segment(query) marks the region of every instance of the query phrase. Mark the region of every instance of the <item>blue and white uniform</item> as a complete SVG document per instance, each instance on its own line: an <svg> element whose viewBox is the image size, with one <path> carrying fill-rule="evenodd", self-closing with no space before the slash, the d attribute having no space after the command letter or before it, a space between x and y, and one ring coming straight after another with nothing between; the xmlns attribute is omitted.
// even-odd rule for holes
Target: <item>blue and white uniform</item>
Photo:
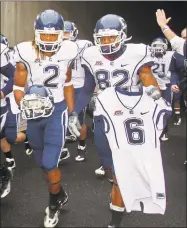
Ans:
<svg viewBox="0 0 187 228"><path fill-rule="evenodd" d="M45 56L41 57L37 53L31 42L25 42L18 44L15 48L16 52L14 58L16 62L20 62L24 64L28 73L27 78L27 83L28 87L34 85L42 85L48 88L51 92L54 99L55 110L51 116L44 118L35 119L27 121L27 134L30 145L33 150L37 163L42 167L47 170L51 170L57 167L60 154L62 148L64 144L66 134L68 117L68 112L66 103L64 99L64 86L66 86L66 77L67 70L78 53L78 49L76 44L70 41L63 41L62 45L56 53L50 57Z"/></svg>

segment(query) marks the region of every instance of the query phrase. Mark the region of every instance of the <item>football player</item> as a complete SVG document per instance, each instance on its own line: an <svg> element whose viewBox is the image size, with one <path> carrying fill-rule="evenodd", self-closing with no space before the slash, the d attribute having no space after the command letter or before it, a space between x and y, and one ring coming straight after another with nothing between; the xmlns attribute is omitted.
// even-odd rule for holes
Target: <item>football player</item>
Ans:
<svg viewBox="0 0 187 228"><path fill-rule="evenodd" d="M94 35L95 46L90 47L85 50L82 56L82 66L84 67L86 76L85 79L84 86L81 92L81 102L79 98L75 105L75 110L79 113L80 109L84 108L89 101L96 86L98 90L98 94L106 88L111 86L124 87L137 84L139 80L146 86L152 84L158 86L156 79L152 76L151 67L153 63L150 55L148 46L141 44L126 44L125 42L132 38L127 38L127 25L124 19L116 15L110 15L110 14L101 18L96 24ZM102 165L103 166L105 154L104 152L107 151L105 143L103 143L101 135L96 132L103 132L101 122L98 118L94 118L94 129L95 143L100 156L101 167L96 172L96 174L104 174ZM108 164L105 164L105 169L108 169Z"/></svg>
<svg viewBox="0 0 187 228"><path fill-rule="evenodd" d="M1 142L1 147L6 157L6 162L7 162L10 169L14 169L16 165L13 157L11 151L11 144L18 143L20 143L24 141L26 137L24 133L22 132L18 132L19 114L20 112L14 98L13 92L12 92L6 96L7 110L8 108L7 118L2 133L1 131L1 136L3 139ZM4 44L6 44L9 49L8 53L10 58L10 61L13 66L15 66L15 64L13 60L13 50L9 46L7 38L1 34L0 38ZM4 85L6 85L8 81L8 78L2 74L2 78L4 81Z"/></svg>
<svg viewBox="0 0 187 228"><path fill-rule="evenodd" d="M176 125L180 125L181 121L180 110L180 92L175 90L174 94L172 93L171 88L171 73L169 69L174 51L168 51L168 42L165 38L159 37L157 37L152 41L151 46L151 50L152 56L154 59L154 65L152 66L152 70L153 74L157 81L163 97L166 100L171 104L172 104L172 100L174 96L174 100L175 120L174 124ZM167 124L161 136L161 140L164 141L169 139L168 136L168 127Z"/></svg>
<svg viewBox="0 0 187 228"><path fill-rule="evenodd" d="M166 18L165 11L162 9L158 9L156 12L156 18L157 22L166 38L168 39L171 44L173 50L179 53L180 54L184 55L186 58L187 54L187 43L186 36L187 30L185 27L181 33L181 35L182 37L177 36L169 27L168 24L172 17Z"/></svg>
<svg viewBox="0 0 187 228"><path fill-rule="evenodd" d="M125 88L131 85L136 85L140 81L146 86L153 85L158 88L159 88L156 80L152 74L151 67L153 63L150 56L149 47L143 44L126 44L126 42L132 38L127 38L127 25L124 19L116 15L109 14L98 20L94 32L94 38L95 46L90 47L85 50L82 56L82 65L85 71L85 82L78 99L77 100L73 111L69 117L69 128L72 133L76 135L80 135L79 130L78 114L89 102L96 86L98 89L98 98L100 93L109 87L116 87ZM94 133L95 143L101 162L105 170L111 170L112 164L112 157L109 144L105 134L104 121L105 121L102 117L94 114ZM112 197L113 211L117 208L122 207L121 202L117 196L116 197ZM106 98L110 101L110 97Z"/></svg>
<svg viewBox="0 0 187 228"><path fill-rule="evenodd" d="M70 40L76 43L78 47L79 53L74 62L74 64L72 70L72 82L75 89L75 102L84 84L84 79L85 75L84 70L81 65L81 60L82 54L85 49L90 46L92 46L91 42L87 40L81 40L77 38L78 34L78 30L76 26L73 22L69 21L65 21L64 24L64 40ZM78 146L77 151L77 155L75 158L76 161L79 162L85 161L87 151L86 146L86 142L85 142L87 131L87 127L85 123L85 120L86 108L85 108L80 112L79 117L79 121L81 125L81 134L80 134ZM61 154L61 159L63 160L67 152L67 148L62 149L66 150L64 155L64 153ZM70 135L67 135L68 140L69 139L73 137Z"/></svg>
<svg viewBox="0 0 187 228"><path fill-rule="evenodd" d="M183 56L178 53L174 53L174 55L173 55L169 70L170 70L172 74L171 77L172 90L175 91L181 91L181 94L184 100L185 105L187 108L187 59ZM186 166L187 162L187 161L185 161L184 163Z"/></svg>
<svg viewBox="0 0 187 228"><path fill-rule="evenodd" d="M0 95L1 102L0 103L1 110L0 121L0 142L1 148L5 155L6 159L5 165L1 166L0 180L2 185L3 185L1 189L1 198L2 198L9 194L11 187L11 174L10 176L13 166L14 168L14 162L10 161L12 157L10 150L9 144L8 144L4 135L4 132L7 115L8 111L5 96L12 92L13 88L13 80L15 68L14 67L10 62L10 60L8 42L7 38L1 34L0 39L0 47L1 51L0 58L1 58L0 65L0 78L1 82ZM9 80L7 84L5 86L3 75L5 75Z"/></svg>
<svg viewBox="0 0 187 228"><path fill-rule="evenodd" d="M63 205L67 204L68 198L67 194L61 185L61 173L58 167L59 158L64 145L67 127L68 115L68 111L72 112L74 105L74 89L71 80L71 64L78 53L78 49L76 44L70 41L63 41L64 20L60 14L53 10L48 9L39 14L34 23L35 39L30 42L25 42L18 44L15 48L16 52L14 56L16 63L16 69L14 83L14 93L16 101L22 111L22 117L27 120L27 134L36 162L43 170L49 184L49 204L45 211L46 215L44 219L44 227L55 227L59 220L59 211ZM24 97L24 94L26 84L28 85L28 89Z"/></svg>

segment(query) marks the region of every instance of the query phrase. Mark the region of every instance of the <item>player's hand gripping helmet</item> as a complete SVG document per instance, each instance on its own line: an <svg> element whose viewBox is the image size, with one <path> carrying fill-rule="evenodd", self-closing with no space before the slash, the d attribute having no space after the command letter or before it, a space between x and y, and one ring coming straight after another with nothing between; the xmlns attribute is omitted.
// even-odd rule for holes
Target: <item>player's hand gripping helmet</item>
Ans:
<svg viewBox="0 0 187 228"><path fill-rule="evenodd" d="M165 55L168 48L168 43L167 39L161 37L157 37L159 38L156 38L152 41L151 46L151 50L152 56L157 58L161 58Z"/></svg>
<svg viewBox="0 0 187 228"><path fill-rule="evenodd" d="M130 40L133 37L127 38L127 25L125 21L122 17L116 15L110 14L108 14L99 19L96 24L93 36L94 38L94 42L97 47L99 47L101 54L106 55L111 54L116 52L120 49L122 44L126 41ZM107 36L109 40L110 41L105 42L106 38Z"/></svg>
<svg viewBox="0 0 187 228"><path fill-rule="evenodd" d="M67 40L75 41L78 35L78 30L75 24L76 23L74 23L70 21L65 21L64 24L64 39L69 39Z"/></svg>
<svg viewBox="0 0 187 228"><path fill-rule="evenodd" d="M47 88L42 85L34 85L30 87L29 87L25 93L25 95L21 101L20 103L20 107L22 118L25 119L29 120L30 119L35 119L43 117L47 117L51 115L53 113L54 109L54 100L51 91Z"/></svg>
<svg viewBox="0 0 187 228"><path fill-rule="evenodd" d="M45 10L45 11L38 15L34 23L35 37L35 42L38 47L40 51L47 52L56 52L59 48L60 47L63 40L64 21L62 16L60 14L53 10Z"/></svg>
<svg viewBox="0 0 187 228"><path fill-rule="evenodd" d="M9 46L8 39L4 36L5 35L0 34L0 43L1 43L7 46L8 48Z"/></svg>

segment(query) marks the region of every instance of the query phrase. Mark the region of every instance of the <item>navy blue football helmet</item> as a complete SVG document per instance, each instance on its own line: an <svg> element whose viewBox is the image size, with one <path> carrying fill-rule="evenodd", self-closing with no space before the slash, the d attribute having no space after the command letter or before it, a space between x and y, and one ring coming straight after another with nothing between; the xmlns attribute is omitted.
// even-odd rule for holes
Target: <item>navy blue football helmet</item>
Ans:
<svg viewBox="0 0 187 228"><path fill-rule="evenodd" d="M8 39L4 36L5 35L0 34L0 43L1 43L7 46L8 48L9 46Z"/></svg>
<svg viewBox="0 0 187 228"><path fill-rule="evenodd" d="M45 10L45 11L38 15L34 23L35 37L35 42L39 49L40 50L46 52L56 52L59 48L60 47L63 40L64 21L62 16L58 13L56 11L52 10L48 9L50 10ZM49 35L53 34L53 35L57 34L58 36L56 41L42 41L40 36L41 34L45 34Z"/></svg>
<svg viewBox="0 0 187 228"><path fill-rule="evenodd" d="M26 90L25 95L21 101L20 103L20 107L22 118L25 119L29 120L30 119L35 119L43 117L47 117L51 115L53 113L54 109L54 100L51 91L47 88L42 85L33 85Z"/></svg>
<svg viewBox="0 0 187 228"><path fill-rule="evenodd" d="M65 21L64 24L64 39L69 39L67 40L75 41L78 35L78 30L75 24L76 23L74 23L70 21Z"/></svg>
<svg viewBox="0 0 187 228"><path fill-rule="evenodd" d="M120 49L122 44L126 41L130 40L133 37L127 38L127 25L125 21L122 17L116 15L110 14L103 16L102 18L97 21L94 32L93 36L94 38L94 42L97 47L99 47L101 54L106 55L111 54L116 52ZM102 44L102 38L107 36L116 38L114 40L114 41L108 44Z"/></svg>
<svg viewBox="0 0 187 228"><path fill-rule="evenodd" d="M162 37L157 37L159 38L156 38L152 41L151 46L151 50L152 56L157 58L161 58L165 55L168 48L168 43L167 39L166 39Z"/></svg>

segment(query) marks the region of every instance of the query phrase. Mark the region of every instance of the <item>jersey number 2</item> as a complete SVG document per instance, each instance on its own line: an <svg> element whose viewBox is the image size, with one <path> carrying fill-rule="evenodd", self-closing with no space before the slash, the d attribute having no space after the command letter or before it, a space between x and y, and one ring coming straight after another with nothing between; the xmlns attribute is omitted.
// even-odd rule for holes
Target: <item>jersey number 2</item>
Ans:
<svg viewBox="0 0 187 228"><path fill-rule="evenodd" d="M134 145L142 145L145 141L145 135L144 130L139 126L144 126L143 120L141 119L135 118L131 118L124 121L124 123L127 139L129 144Z"/></svg>
<svg viewBox="0 0 187 228"><path fill-rule="evenodd" d="M60 75L59 68L57 65L48 65L50 66L46 66L44 69L44 73L50 73L51 71L51 75L44 81L44 86L52 89L55 88L57 88L58 84L58 83L51 82L54 80Z"/></svg>

